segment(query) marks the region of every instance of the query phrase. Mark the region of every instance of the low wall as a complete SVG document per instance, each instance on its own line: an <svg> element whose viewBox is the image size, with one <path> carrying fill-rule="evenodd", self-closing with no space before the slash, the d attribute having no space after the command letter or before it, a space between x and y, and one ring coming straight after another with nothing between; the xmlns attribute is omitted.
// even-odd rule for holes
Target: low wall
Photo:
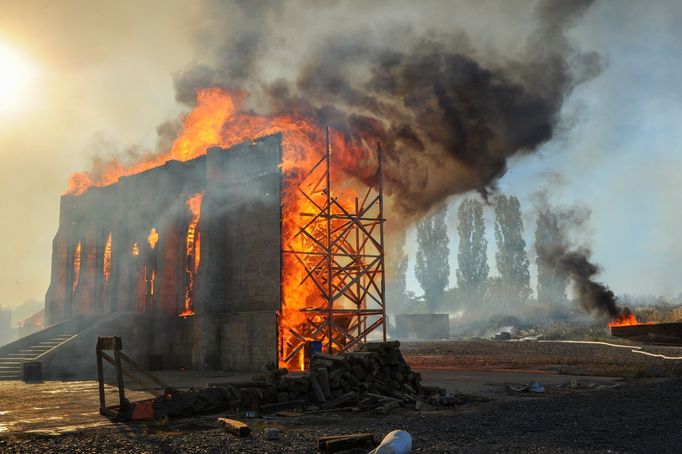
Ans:
<svg viewBox="0 0 682 454"><path fill-rule="evenodd" d="M173 317L126 312L111 315L96 322L83 330L73 339L59 348L38 358L43 364L43 377L49 379L96 378L96 358L95 349L97 338L107 336L121 336L124 353L145 367L149 367L150 355L161 355L164 369L191 368L191 324L186 320L177 317ZM111 376L113 369L105 364L106 376Z"/></svg>

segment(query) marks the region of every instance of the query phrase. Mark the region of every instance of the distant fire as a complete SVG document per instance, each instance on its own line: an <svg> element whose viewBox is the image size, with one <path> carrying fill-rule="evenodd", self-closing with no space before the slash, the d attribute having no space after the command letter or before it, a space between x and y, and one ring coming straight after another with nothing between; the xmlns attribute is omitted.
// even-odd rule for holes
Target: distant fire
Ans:
<svg viewBox="0 0 682 454"><path fill-rule="evenodd" d="M625 308L620 315L616 317L616 319L608 323L608 327L621 326L644 325L649 324L653 324L653 322L639 322L636 317L634 313L629 308Z"/></svg>
<svg viewBox="0 0 682 454"><path fill-rule="evenodd" d="M302 214L319 211L319 207L302 195L297 186L323 154L325 141L325 129L312 118L301 114L272 116L258 115L249 110L240 110L247 93L216 88L198 90L196 107L184 118L183 129L168 151L128 166L114 160L102 165L93 172L76 173L70 178L67 193L76 195L85 193L89 187L115 184L120 177L135 174L161 165L170 160L186 161L205 154L209 147L216 146L224 148L277 133L282 133L282 162L283 182L281 195L282 205L282 248L303 251L314 247L313 241L298 233ZM299 333L307 330L297 328L311 325L302 309L324 306L313 280L307 278L306 270L291 253L282 257L282 297L279 324L280 342L285 344L300 342L288 328L293 326ZM376 142L376 137L369 132L358 130L355 135L332 134L330 139L335 167L342 170L332 173L332 179L346 179L351 170L354 177L363 181L368 180L374 169L365 168L362 163L367 162L367 144ZM192 296L194 273L198 270L200 246L199 235L195 230L200 215L201 195L195 195L187 202L193 216L187 232L187 255L194 263L187 266L188 280L184 309L181 316L194 314ZM300 358L293 358L287 366L295 369L300 368ZM139 247L135 244L132 255L139 255Z"/></svg>

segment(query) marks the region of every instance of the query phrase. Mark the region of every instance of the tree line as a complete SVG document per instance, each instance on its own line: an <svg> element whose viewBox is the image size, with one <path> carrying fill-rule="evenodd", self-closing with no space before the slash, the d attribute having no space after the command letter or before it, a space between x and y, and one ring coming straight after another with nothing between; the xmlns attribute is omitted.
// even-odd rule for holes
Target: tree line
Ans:
<svg viewBox="0 0 682 454"><path fill-rule="evenodd" d="M401 312L456 310L459 306L486 311L504 312L520 308L532 301L532 292L530 286L530 268L520 203L517 197L501 195L494 199L493 204L495 217L494 234L496 249L495 260L498 276L491 276L488 261L488 243L484 218L484 204L476 199L464 199L457 209L457 229L459 240L457 255L456 286L450 289L450 240L448 236L446 218L447 208L445 204L417 223L416 228L417 250L415 260L415 276L423 291L423 297L417 297L412 293L406 291L406 278L408 258L404 251L405 237L391 238L390 247L386 252L391 258L392 267L387 292L392 305ZM568 278L542 260L538 253L536 263L538 274L536 294L538 302L559 306L567 301ZM546 209L537 214L534 245L537 251L557 243L561 238L559 220L556 214Z"/></svg>

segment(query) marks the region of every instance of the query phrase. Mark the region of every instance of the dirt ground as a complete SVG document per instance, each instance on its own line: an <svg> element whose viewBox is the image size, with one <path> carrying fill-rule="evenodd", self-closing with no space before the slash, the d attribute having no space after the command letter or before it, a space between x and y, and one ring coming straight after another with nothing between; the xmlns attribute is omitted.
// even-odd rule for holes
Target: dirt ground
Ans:
<svg viewBox="0 0 682 454"><path fill-rule="evenodd" d="M467 341L415 342L403 342L400 349L407 361L414 367L428 367L439 366L482 369L535 369L566 374L612 376L632 378L675 376L682 376L682 347L647 345L640 345L619 340L604 342L572 341L504 341L473 340ZM672 359L665 359L649 355L662 355Z"/></svg>
<svg viewBox="0 0 682 454"><path fill-rule="evenodd" d="M140 452L315 453L315 439L320 436L359 432L374 432L378 439L395 428L406 430L413 436L413 452L556 452L560 453L653 452L679 452L682 441L679 426L682 419L682 380L676 377L679 362L633 353L628 349L598 345L577 344L450 341L437 343L413 343L402 346L403 353L423 374L425 382L466 394L463 404L453 408L400 409L390 414L338 412L302 416L246 419L237 413L225 415L248 422L253 433L243 440L230 435L218 426L214 415L178 420L165 425L112 423L97 414L97 393L94 381L50 382L31 385L18 382L0 382L0 452ZM170 373L163 377L171 384L194 386L220 380L223 376ZM507 385L518 388L529 381L540 381L546 389L542 394L511 391ZM282 437L276 441L265 441L265 427L279 428ZM663 349L667 357L682 356L682 350ZM597 375L577 375L581 369L605 372ZM140 392L129 391L130 399L147 396ZM563 374L562 367L571 369L572 375ZM663 350L646 347L653 353L658 354ZM115 393L112 387L107 393L113 400Z"/></svg>

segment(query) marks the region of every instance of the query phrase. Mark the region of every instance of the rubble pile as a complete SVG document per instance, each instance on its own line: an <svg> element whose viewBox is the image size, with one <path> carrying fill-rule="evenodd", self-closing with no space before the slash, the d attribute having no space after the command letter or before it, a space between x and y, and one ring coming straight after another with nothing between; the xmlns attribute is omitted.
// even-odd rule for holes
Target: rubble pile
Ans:
<svg viewBox="0 0 682 454"><path fill-rule="evenodd" d="M334 355L315 353L310 360L310 372L305 374L289 374L287 369L278 369L271 364L267 373L257 376L250 382L218 384L231 398L233 405L238 399L240 408L267 414L293 409L301 409L307 412L322 412L341 409L354 411L373 410L383 414L397 407L421 408L424 404L450 406L456 404L456 398L438 387L422 386L420 374L412 371L400 352L398 341L367 343L358 351Z"/></svg>

